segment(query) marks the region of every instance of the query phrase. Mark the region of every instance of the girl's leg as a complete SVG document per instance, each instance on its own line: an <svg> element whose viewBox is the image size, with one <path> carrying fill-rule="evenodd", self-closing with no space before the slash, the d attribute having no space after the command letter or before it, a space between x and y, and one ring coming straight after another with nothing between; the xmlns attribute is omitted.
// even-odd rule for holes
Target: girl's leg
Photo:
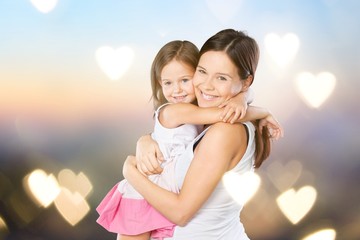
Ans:
<svg viewBox="0 0 360 240"><path fill-rule="evenodd" d="M122 235L118 234L117 236L117 240L149 240L150 238L150 232L146 232L138 235Z"/></svg>

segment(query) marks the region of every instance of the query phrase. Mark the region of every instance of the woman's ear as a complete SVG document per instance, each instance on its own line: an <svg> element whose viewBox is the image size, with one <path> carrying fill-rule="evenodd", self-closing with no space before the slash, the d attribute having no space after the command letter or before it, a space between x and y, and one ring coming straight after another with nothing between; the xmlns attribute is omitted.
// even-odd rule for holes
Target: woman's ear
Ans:
<svg viewBox="0 0 360 240"><path fill-rule="evenodd" d="M243 85L243 91L249 90L248 89L251 85L253 81L253 75L250 75L244 80Z"/></svg>

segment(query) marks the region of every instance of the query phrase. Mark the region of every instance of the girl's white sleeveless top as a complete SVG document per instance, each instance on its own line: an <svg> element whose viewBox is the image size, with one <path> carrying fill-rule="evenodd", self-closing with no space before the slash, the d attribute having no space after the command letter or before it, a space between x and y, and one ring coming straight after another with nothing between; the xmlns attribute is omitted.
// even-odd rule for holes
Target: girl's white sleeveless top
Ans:
<svg viewBox="0 0 360 240"><path fill-rule="evenodd" d="M190 144L199 134L202 129L200 126L189 124L184 124L174 128L167 128L162 125L159 120L159 115L161 108L172 103L165 103L158 108L155 112L155 119L154 130L151 136L157 142L162 153L166 161L171 161L175 159L180 155L182 155L186 148L188 144Z"/></svg>
<svg viewBox="0 0 360 240"><path fill-rule="evenodd" d="M177 159L185 152L186 148L198 135L202 131L203 127L201 126L189 124L184 124L174 128L167 128L162 125L159 120L159 115L161 108L171 103L166 103L161 106L156 110L155 115L155 121L154 130L151 136L157 142L160 149L164 157L164 161L161 165L163 169L162 174L155 174L149 176L149 180L155 183L159 186L166 189L179 194L179 188L176 181L175 176L175 167Z"/></svg>
<svg viewBox="0 0 360 240"><path fill-rule="evenodd" d="M243 207L243 206L235 201L226 190L224 183L220 181L209 198L189 222L186 226L182 227L176 226L174 236L166 239L187 240L247 240L249 239L245 232L243 225L240 221L240 213ZM244 123L248 130L248 145L244 156L234 168L228 172L242 174L253 170L255 149L255 128L251 122ZM175 167L175 173L178 186L181 188L187 171L194 155L193 150L194 144L205 134L208 128L192 141L186 149L184 153L178 160Z"/></svg>

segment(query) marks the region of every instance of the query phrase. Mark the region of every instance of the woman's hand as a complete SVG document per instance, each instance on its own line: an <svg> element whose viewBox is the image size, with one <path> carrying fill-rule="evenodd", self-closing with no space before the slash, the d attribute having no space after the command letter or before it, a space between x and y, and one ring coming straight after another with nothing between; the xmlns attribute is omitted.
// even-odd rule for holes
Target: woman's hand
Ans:
<svg viewBox="0 0 360 240"><path fill-rule="evenodd" d="M161 163L164 161L163 156L157 143L157 142L152 139L150 135L147 135L140 137L138 141L137 140L136 153L136 164L137 168L141 173L145 175L158 174L162 172Z"/></svg>
<svg viewBox="0 0 360 240"><path fill-rule="evenodd" d="M260 120L259 125L260 131L262 134L262 130L265 126L269 129L270 137L275 139L278 140L279 138L284 136L284 133L283 129L278 121L274 118L272 114L269 114L268 116Z"/></svg>

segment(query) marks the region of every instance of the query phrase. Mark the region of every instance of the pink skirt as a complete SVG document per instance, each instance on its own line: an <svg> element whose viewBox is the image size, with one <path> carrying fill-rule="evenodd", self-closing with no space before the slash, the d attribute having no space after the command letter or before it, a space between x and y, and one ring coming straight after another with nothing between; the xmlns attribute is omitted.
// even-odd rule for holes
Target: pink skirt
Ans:
<svg viewBox="0 0 360 240"><path fill-rule="evenodd" d="M174 232L175 224L171 222L156 210L144 199L135 199L123 198L121 193L118 190L118 183L112 188L100 203L96 209L96 210L100 215L96 222L110 232L118 233L124 235L136 235L147 232L151 232L151 238L163 239L165 237L172 237Z"/></svg>

